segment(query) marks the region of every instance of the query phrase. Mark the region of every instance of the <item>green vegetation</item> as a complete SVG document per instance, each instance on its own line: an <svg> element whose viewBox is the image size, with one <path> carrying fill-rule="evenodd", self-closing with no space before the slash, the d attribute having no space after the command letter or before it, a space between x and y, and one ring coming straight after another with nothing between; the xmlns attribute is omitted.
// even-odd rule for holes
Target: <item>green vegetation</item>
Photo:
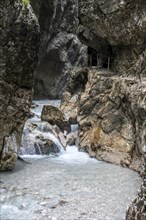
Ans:
<svg viewBox="0 0 146 220"><path fill-rule="evenodd" d="M30 2L30 0L22 0L22 3L27 6Z"/></svg>

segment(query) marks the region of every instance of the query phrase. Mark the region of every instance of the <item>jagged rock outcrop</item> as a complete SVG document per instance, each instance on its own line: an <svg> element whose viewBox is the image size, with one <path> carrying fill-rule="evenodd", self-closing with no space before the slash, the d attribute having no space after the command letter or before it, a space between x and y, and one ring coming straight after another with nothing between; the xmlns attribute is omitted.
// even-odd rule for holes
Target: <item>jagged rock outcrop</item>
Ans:
<svg viewBox="0 0 146 220"><path fill-rule="evenodd" d="M136 81L132 78L120 78L116 76L108 77L108 73L104 72L107 76L102 76L103 71L89 71L89 79L84 93L81 95L79 108L78 113L78 121L80 130L79 137L80 141L79 142L81 147L83 147L88 151L91 156L110 162L127 166L132 168L138 170L140 165L140 158L145 141L144 132L146 132L146 125L144 119L146 116L146 86L145 79L142 83L137 79Z"/></svg>
<svg viewBox="0 0 146 220"><path fill-rule="evenodd" d="M135 199L129 207L126 214L126 220L145 220L146 218L146 164L145 166L146 162L146 149L145 152L143 152L142 170L142 172L141 172L143 179L143 184L142 182L141 188L136 199Z"/></svg>
<svg viewBox="0 0 146 220"><path fill-rule="evenodd" d="M0 170L8 170L13 168L15 164L17 157L17 151L20 145L22 130L24 123L28 116L31 103L32 90L33 80L33 71L36 61L39 42L39 26L36 18L32 11L31 7L22 4L20 0L10 1L12 0L1 0L0 7L0 75L0 113L1 111L0 118Z"/></svg>
<svg viewBox="0 0 146 220"><path fill-rule="evenodd" d="M93 157L117 164L129 167L136 170L140 169L142 149L145 144L146 123L144 119L146 118L146 78L143 78L142 83L138 78L126 77L119 77L110 71L110 73L105 70L89 70L89 72L79 70L74 76L78 75L79 71L83 76L89 78L86 82L82 79L82 85L79 86L79 80L73 80L72 75L71 76L72 83L68 80L69 85L66 88L66 92L63 97L61 108L70 115L72 115L72 105L77 113L77 119L79 126L79 142L78 140L79 147L85 150ZM78 90L78 87L83 89Z"/></svg>
<svg viewBox="0 0 146 220"><path fill-rule="evenodd" d="M56 98L60 95L66 80L66 76L62 76L65 75L73 68L86 65L86 46L82 44L78 39L76 35L77 30L78 26L78 0L64 0L60 1L56 0L32 0L31 2L32 6L35 11L39 21L41 29L41 43L39 55L39 61L37 67L35 71L35 98Z"/></svg>
<svg viewBox="0 0 146 220"><path fill-rule="evenodd" d="M88 69L86 68L79 68L70 72L70 75L68 75L67 80L66 86L65 87L65 91L62 96L61 103L61 109L65 114L70 124L77 124L77 115L79 102L81 94L85 90L85 86L88 80Z"/></svg>
<svg viewBox="0 0 146 220"><path fill-rule="evenodd" d="M79 29L79 37L83 42L97 50L97 52L111 57L111 67L120 73L125 74L133 74L146 75L146 67L145 63L146 55L146 38L145 40L146 32L146 5L145 0L116 0L97 0L99 1L91 0L86 1L84 0L80 0L79 7L79 14L80 22L82 26Z"/></svg>

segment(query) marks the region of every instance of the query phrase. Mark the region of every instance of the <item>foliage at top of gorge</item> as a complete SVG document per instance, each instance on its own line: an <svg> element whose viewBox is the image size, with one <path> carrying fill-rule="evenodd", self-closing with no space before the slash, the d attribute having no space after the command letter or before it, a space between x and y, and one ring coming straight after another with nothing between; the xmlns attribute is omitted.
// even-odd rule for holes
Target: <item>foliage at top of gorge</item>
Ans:
<svg viewBox="0 0 146 220"><path fill-rule="evenodd" d="M27 6L30 2L30 0L22 0L22 3Z"/></svg>

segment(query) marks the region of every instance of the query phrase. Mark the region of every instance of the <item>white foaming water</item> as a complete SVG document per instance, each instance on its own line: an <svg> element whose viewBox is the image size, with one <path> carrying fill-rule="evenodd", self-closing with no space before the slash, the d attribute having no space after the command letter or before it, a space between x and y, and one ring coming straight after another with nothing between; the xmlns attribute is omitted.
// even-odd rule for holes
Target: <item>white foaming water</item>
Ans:
<svg viewBox="0 0 146 220"><path fill-rule="evenodd" d="M71 132L78 132L78 124L72 124L71 127Z"/></svg>
<svg viewBox="0 0 146 220"><path fill-rule="evenodd" d="M27 159L27 158L30 159L28 158L33 159L43 159L48 157L48 155L40 155L36 154L32 155L26 154L24 154L20 156L22 157L20 158Z"/></svg>
<svg viewBox="0 0 146 220"><path fill-rule="evenodd" d="M59 148L60 152L64 152L64 149L62 145L58 139L59 138L54 137L56 136L51 133L49 131L46 135L46 137L53 141Z"/></svg>
<svg viewBox="0 0 146 220"><path fill-rule="evenodd" d="M81 164L89 162L97 163L98 161L96 159L92 158L90 158L88 154L84 152L80 152L76 146L67 146L66 151L58 156L59 157L54 158L54 160L60 162L65 163L67 163L74 164L72 163Z"/></svg>

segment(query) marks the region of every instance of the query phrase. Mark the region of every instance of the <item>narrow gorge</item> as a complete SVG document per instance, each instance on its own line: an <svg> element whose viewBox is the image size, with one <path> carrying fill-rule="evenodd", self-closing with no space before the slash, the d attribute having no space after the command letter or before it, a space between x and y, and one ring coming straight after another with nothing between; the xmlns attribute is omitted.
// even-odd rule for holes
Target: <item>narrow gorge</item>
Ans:
<svg viewBox="0 0 146 220"><path fill-rule="evenodd" d="M145 0L60 0L1 0L0 9L0 99L1 103L0 132L0 220L21 220L26 219L43 220L75 220L79 219L86 220L146 220L146 214L146 4Z"/></svg>

